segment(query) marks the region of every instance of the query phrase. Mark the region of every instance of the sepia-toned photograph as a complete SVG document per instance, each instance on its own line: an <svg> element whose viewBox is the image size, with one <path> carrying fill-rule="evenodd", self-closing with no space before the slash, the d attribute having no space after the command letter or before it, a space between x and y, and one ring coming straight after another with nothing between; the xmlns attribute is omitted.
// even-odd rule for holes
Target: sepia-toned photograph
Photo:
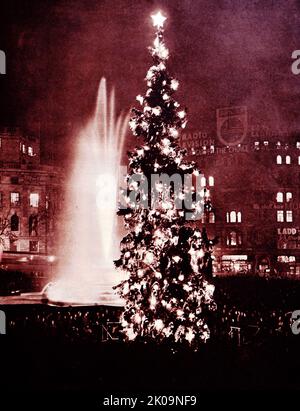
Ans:
<svg viewBox="0 0 300 411"><path fill-rule="evenodd" d="M283 392L300 390L300 6L299 0L1 0L0 9L0 338L1 358L0 391L21 409L51 404L53 409L60 409L58 396L62 394L70 408L83 402L82 410L114 408L181 407L198 408L213 400L215 393Z"/></svg>

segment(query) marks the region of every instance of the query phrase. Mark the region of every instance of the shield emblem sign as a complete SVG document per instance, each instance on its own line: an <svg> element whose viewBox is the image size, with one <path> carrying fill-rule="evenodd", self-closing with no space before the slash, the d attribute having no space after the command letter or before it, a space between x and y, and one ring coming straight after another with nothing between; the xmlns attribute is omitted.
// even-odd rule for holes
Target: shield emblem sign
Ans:
<svg viewBox="0 0 300 411"><path fill-rule="evenodd" d="M248 125L247 108L246 106L239 106L237 107L233 107L221 108L216 110L217 130L217 134L220 142L227 146L234 146L239 144L243 141L247 134Z"/></svg>

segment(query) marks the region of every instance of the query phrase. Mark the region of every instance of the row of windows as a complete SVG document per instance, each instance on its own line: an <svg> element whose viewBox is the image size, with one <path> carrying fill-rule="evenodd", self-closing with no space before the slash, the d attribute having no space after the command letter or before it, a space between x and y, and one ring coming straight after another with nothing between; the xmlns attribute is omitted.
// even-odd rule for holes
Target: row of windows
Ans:
<svg viewBox="0 0 300 411"><path fill-rule="evenodd" d="M29 252L34 253L38 253L39 251L39 242L36 240L30 240L29 243ZM17 252L17 245L16 241L12 240L10 240L10 251Z"/></svg>
<svg viewBox="0 0 300 411"><path fill-rule="evenodd" d="M277 222L293 222L293 211L291 210L283 211L285 210L277 210Z"/></svg>
<svg viewBox="0 0 300 411"><path fill-rule="evenodd" d="M242 245L242 238L241 234L236 232L237 231L231 231L226 237L226 245L229 246L238 246Z"/></svg>
<svg viewBox="0 0 300 411"><path fill-rule="evenodd" d="M204 146L200 146L200 150L205 154L208 152L212 154L215 153L215 146L213 145L202 145ZM266 148L269 147L269 141L266 140L261 142L260 141L256 141L254 142L254 146L255 150L260 150L260 146L262 146ZM279 140L276 144L276 148L279 149L283 149L281 148L287 149L289 148L289 144L287 143L281 143ZM296 148L299 149L300 149L300 142L296 142ZM192 147L192 154L195 154L196 152Z"/></svg>
<svg viewBox="0 0 300 411"><path fill-rule="evenodd" d="M202 178L201 176L200 183L202 187L208 186L207 185L211 187L214 186L214 178L213 176L209 176L207 180L204 176Z"/></svg>
<svg viewBox="0 0 300 411"><path fill-rule="evenodd" d="M280 165L284 163L290 165L291 163L291 156L289 155L284 156L278 155L277 155L276 159L276 163ZM300 165L300 156L298 156L298 165Z"/></svg>
<svg viewBox="0 0 300 411"><path fill-rule="evenodd" d="M38 235L38 217L36 214L32 214L31 216L30 214L28 221L29 235ZM10 228L12 232L14 232L19 231L20 227L20 219L16 212L11 216L10 221Z"/></svg>
<svg viewBox="0 0 300 411"><path fill-rule="evenodd" d="M14 206L19 206L21 201L21 197L19 192L11 192L10 195L10 205L16 207ZM39 207L39 194L37 193L30 193L29 198L29 203L31 207ZM4 204L3 203L3 199L4 199L3 193L0 193L0 205Z"/></svg>
<svg viewBox="0 0 300 411"><path fill-rule="evenodd" d="M241 223L242 219L242 217L241 212L232 211L229 213L228 211L226 214L226 222L229 223ZM211 212L203 214L201 222L204 223L215 223L215 214L212 210Z"/></svg>
<svg viewBox="0 0 300 411"><path fill-rule="evenodd" d="M279 149L283 148L287 149L289 148L289 144L287 143L281 143L279 140L276 144L276 148ZM269 141L266 140L261 143L263 144L262 145L266 147L269 146ZM257 141L254 143L255 148L259 149L260 143L262 142ZM300 141L296 142L296 148L299 149L300 149Z"/></svg>
<svg viewBox="0 0 300 411"><path fill-rule="evenodd" d="M27 154L27 155L32 157L33 155L34 157L34 151L32 146L27 146L23 143L20 143L20 150L23 154Z"/></svg>
<svg viewBox="0 0 300 411"><path fill-rule="evenodd" d="M277 210L277 222L293 222L293 211L291 210ZM242 221L242 215L240 211L236 212L237 211L226 212L226 222L229 223L241 223ZM202 219L202 223L215 223L215 216L214 212L211 212L207 215L203 215Z"/></svg>
<svg viewBox="0 0 300 411"><path fill-rule="evenodd" d="M282 193L284 192L278 192L276 196L276 201L279 203L283 203L284 201L284 197L285 199L285 201L288 202L292 200L292 193L290 192Z"/></svg>
<svg viewBox="0 0 300 411"><path fill-rule="evenodd" d="M242 221L242 215L240 211L236 212L237 211L226 212L226 222L229 223L241 223Z"/></svg>

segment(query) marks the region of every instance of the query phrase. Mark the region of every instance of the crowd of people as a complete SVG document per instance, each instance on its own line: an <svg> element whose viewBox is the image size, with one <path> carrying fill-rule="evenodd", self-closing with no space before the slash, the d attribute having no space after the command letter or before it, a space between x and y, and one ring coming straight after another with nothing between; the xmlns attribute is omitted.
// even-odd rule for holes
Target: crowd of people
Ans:
<svg viewBox="0 0 300 411"><path fill-rule="evenodd" d="M8 312L8 328L10 335L29 335L32 337L52 337L64 340L73 341L89 341L93 342L106 341L112 339L119 339L119 319L121 308L116 308L99 306L91 307L54 307L42 306L23 306L13 309Z"/></svg>
<svg viewBox="0 0 300 411"><path fill-rule="evenodd" d="M215 297L218 309L210 315L209 324L212 339L233 341L240 345L253 342L261 342L267 338L291 335L291 312L299 308L298 303L300 295L300 283L280 280L248 279L235 278L215 280ZM56 307L43 305L7 306L8 329L10 334L53 337L71 341L89 341L96 342L118 339L122 338L120 332L119 317L122 309L118 308L98 306L88 307Z"/></svg>

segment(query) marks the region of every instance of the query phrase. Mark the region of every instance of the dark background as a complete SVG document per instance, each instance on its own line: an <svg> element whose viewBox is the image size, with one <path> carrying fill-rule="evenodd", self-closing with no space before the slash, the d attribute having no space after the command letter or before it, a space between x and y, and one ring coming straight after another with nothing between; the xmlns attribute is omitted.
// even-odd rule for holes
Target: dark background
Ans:
<svg viewBox="0 0 300 411"><path fill-rule="evenodd" d="M168 16L166 27L166 40L171 52L169 66L171 73L179 79L181 85L177 99L189 109L189 129L215 131L215 108L224 106L245 104L257 122L278 129L287 127L293 130L299 129L300 97L300 76L291 74L292 51L300 48L300 1L292 0L261 1L243 0L154 0L0 0L0 48L7 54L7 74L0 76L0 126L19 125L41 135L44 153L53 148L61 159L65 157L75 132L93 113L98 85L101 76L106 76L109 85L116 88L118 110L128 110L135 102L135 96L145 90L143 79L151 63L147 48L152 43L154 34L150 14L160 9Z"/></svg>

